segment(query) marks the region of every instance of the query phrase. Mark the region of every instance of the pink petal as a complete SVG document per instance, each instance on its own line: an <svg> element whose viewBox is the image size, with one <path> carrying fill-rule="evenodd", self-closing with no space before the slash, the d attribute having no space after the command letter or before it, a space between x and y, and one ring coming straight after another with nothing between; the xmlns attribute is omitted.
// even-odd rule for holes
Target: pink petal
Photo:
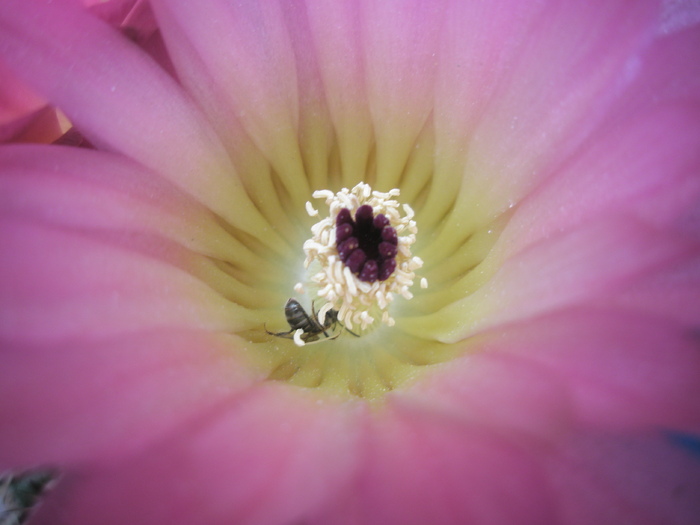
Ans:
<svg viewBox="0 0 700 525"><path fill-rule="evenodd" d="M518 446L505 441L495 434L432 411L409 406L398 400L379 410L371 422L364 443L365 458L353 489L312 523L418 524L431 523L439 524L466 523L475 525L516 523L531 524L553 523L553 515L546 483L533 457Z"/></svg>
<svg viewBox="0 0 700 525"><path fill-rule="evenodd" d="M496 248L513 254L527 245L554 233L584 223L611 211L629 210L662 227L670 227L683 211L692 207L700 197L696 176L700 165L700 82L700 68L695 55L688 54L688 50L700 48L700 30L684 33L657 43L653 48L638 79L588 144L549 181L522 202L502 235Z"/></svg>
<svg viewBox="0 0 700 525"><path fill-rule="evenodd" d="M589 301L601 297L607 297L677 263L692 252L692 247L686 240L667 235L638 222L614 215L594 221L573 231L552 235L499 265L498 255L492 254L494 260L487 260L482 263L486 276L492 267L498 268L493 277L474 292L458 284L451 287L451 298L454 302L433 315L402 321L402 329L418 335L427 331L447 342L454 342L483 329ZM474 286L467 279L463 286Z"/></svg>
<svg viewBox="0 0 700 525"><path fill-rule="evenodd" d="M200 100L219 129L228 127L225 120L239 120L254 143L265 155L292 196L302 203L310 194L304 172L297 136L299 117L299 99L293 50L280 7L276 2L248 3L233 3L220 0L205 0L197 3L175 0L153 4L178 73L193 94Z"/></svg>
<svg viewBox="0 0 700 525"><path fill-rule="evenodd" d="M217 6L212 2L194 7L192 3L154 2L154 6L179 78L204 111L229 151L236 169L241 173L255 173L255 177L247 177L242 180L246 190L263 214L275 222L283 237L290 237L289 222L279 212L284 206L278 196L279 177L289 193L302 202L310 197L303 167L308 167L309 180L315 183L315 188L326 187L330 135L317 77L312 61L305 60L298 65L300 73L309 74L308 85L299 95L305 108L304 117L299 123L295 65L289 62L291 51L308 54L306 48L298 49L308 38L302 15L295 6L286 6L286 14L292 18L297 37L291 40L281 20L279 9L272 3ZM207 13L214 9L216 20L225 15L229 20L213 26ZM267 29L261 32L260 19L266 19ZM303 156L298 147L298 138L306 148ZM274 43L281 46L278 51L269 46ZM269 37L265 31L274 31L275 38ZM227 53L219 52L223 44ZM214 31L218 31L217 38L212 39Z"/></svg>
<svg viewBox="0 0 700 525"><path fill-rule="evenodd" d="M74 148L12 147L0 151L0 162L5 168L0 177L0 192L4 195L0 207L5 213L32 219L91 235L102 242L108 241L169 263L197 277L239 305L251 308L263 308L278 296L279 282L273 277L279 275L279 267L267 258L260 256L224 230L214 214L152 172L123 158L106 153ZM217 267L216 260L234 261L240 271L255 272L261 280L244 282Z"/></svg>
<svg viewBox="0 0 700 525"><path fill-rule="evenodd" d="M624 95L615 105L614 112L609 118L614 118L624 115L630 116L636 111L648 110L680 103L697 102L700 95L700 67L697 60L697 50L700 43L700 25L695 25L682 31L663 38L656 38L643 57L630 64L635 68L636 76L633 83L627 88ZM700 16L700 9L696 5L695 9Z"/></svg>
<svg viewBox="0 0 700 525"><path fill-rule="evenodd" d="M45 101L18 79L2 60L0 60L0 142L8 141L19 135L32 121L36 117L36 113L45 106Z"/></svg>
<svg viewBox="0 0 700 525"><path fill-rule="evenodd" d="M156 174L129 160L113 154L74 148L22 147L4 147L0 153L0 162L4 168L0 176L1 210L19 216L28 216L57 225L85 230L107 230L111 232L130 232L165 237L199 253L225 260L234 260L249 267L260 268L264 261L251 255L250 251L223 229L212 212Z"/></svg>
<svg viewBox="0 0 700 525"><path fill-rule="evenodd" d="M660 14L659 31L662 34L671 34L691 26L697 25L700 21L700 5L697 1L675 0L664 0L662 3L662 10Z"/></svg>
<svg viewBox="0 0 700 525"><path fill-rule="evenodd" d="M0 312L0 337L18 341L58 341L72 337L122 334L153 328L195 327L232 331L257 323L247 317L245 310L224 298L200 280L185 271L196 259L186 259L182 249L162 240L116 234L108 235L66 230L42 225L36 221L5 218L0 220L3 249L0 253L0 268L3 278L0 287L3 303L13 305ZM178 268L176 263L181 263L184 269Z"/></svg>
<svg viewBox="0 0 700 525"><path fill-rule="evenodd" d="M372 118L376 152L376 187L381 190L397 187L416 140L432 112L434 101L434 81L438 67L436 54L443 31L443 18L450 15L444 3L427 0L395 1L372 0L360 3L360 35L362 44L364 72L370 113ZM332 99L335 93L329 90L327 98Z"/></svg>
<svg viewBox="0 0 700 525"><path fill-rule="evenodd" d="M568 397L575 407L576 418L585 424L615 428L645 428L662 426L692 431L700 429L700 408L697 403L700 393L700 355L697 351L697 336L683 330L674 322L617 310L598 309L571 309L511 326L507 331L499 330L484 334L483 343L477 343L480 351L495 352L497 356L505 355L533 363L567 385Z"/></svg>
<svg viewBox="0 0 700 525"><path fill-rule="evenodd" d="M145 51L161 65L171 76L175 77L173 67L161 37L158 26L150 6L147 0L83 0L84 4L89 7L90 12L102 19L121 32Z"/></svg>
<svg viewBox="0 0 700 525"><path fill-rule="evenodd" d="M266 225L243 191L223 147L201 113L190 101L181 88L144 54L113 30L81 10L62 3L7 0L0 11L0 44L5 50L4 57L12 68L53 103L62 109L91 142L97 145L122 152L154 169L237 226L264 239L275 238L273 233L262 235Z"/></svg>
<svg viewBox="0 0 700 525"><path fill-rule="evenodd" d="M668 188L683 184L684 179L695 177L689 166L700 166L700 154L694 146L700 142L700 112L687 107L644 113L641 117L629 120L622 125L614 125L600 134L588 150L540 190L523 202L499 240L500 248L510 253L517 252L527 245L558 232L593 220L607 213L642 210ZM668 217L667 223L672 221L674 217ZM677 206L676 214L683 209Z"/></svg>
<svg viewBox="0 0 700 525"><path fill-rule="evenodd" d="M440 59L435 86L434 104L435 140L442 153L435 160L434 180L436 189L430 192L427 206L449 204L457 196L465 174L464 170L470 143L474 129L483 117L497 91L493 88L507 81L508 75L527 40L534 37L533 26L547 8L546 3L522 2L448 2L446 8L444 30L438 54ZM479 175L469 172L470 178ZM428 222L427 227L434 226Z"/></svg>
<svg viewBox="0 0 700 525"><path fill-rule="evenodd" d="M3 61L0 61L0 77L2 80L0 83L0 123L4 124L11 120L35 111L43 106L46 103L28 87L13 75L11 71Z"/></svg>
<svg viewBox="0 0 700 525"><path fill-rule="evenodd" d="M89 461L112 462L139 451L155 440L176 432L189 421L224 402L231 402L232 396L251 383L253 378L233 352L242 343L235 337L170 328L166 331L145 331L114 337L83 335L48 344L17 344L3 340L3 365L0 369L3 392L0 416L7 424L0 435L0 463L3 468L45 464L64 465Z"/></svg>
<svg viewBox="0 0 700 525"><path fill-rule="evenodd" d="M114 27L120 27L132 11L140 5L145 4L144 0L80 0L81 3L93 13L109 24Z"/></svg>
<svg viewBox="0 0 700 525"><path fill-rule="evenodd" d="M321 77L325 93L325 98L336 135L338 145L343 182L350 187L361 181L372 146L372 122L368 107L367 90L365 83L365 72L361 26L361 14L359 2L306 2L310 30Z"/></svg>
<svg viewBox="0 0 700 525"><path fill-rule="evenodd" d="M358 421L354 408L330 400L321 401L300 391L291 391L288 386L269 384L250 391L235 402L222 404L214 411L205 412L180 432L127 461L113 462L67 473L63 487L57 486L55 497L39 512L36 523L55 523L55 515L62 515L67 523L98 523L109 524L138 523L277 524L302 522L325 501L334 499L347 483L356 461Z"/></svg>
<svg viewBox="0 0 700 525"><path fill-rule="evenodd" d="M467 349L468 354L436 369L412 388L402 393L402 400L451 415L462 420L467 424L485 426L519 441L532 438L549 442L570 431L573 420L574 404L566 381L557 374L523 357L496 351L484 352L473 352L474 347L470 345Z"/></svg>
<svg viewBox="0 0 700 525"><path fill-rule="evenodd" d="M294 0L280 2L295 57L297 78L303 79L302 89L299 90L299 115L298 138L305 168L305 174L311 188L320 188L329 187L329 162L332 156L337 154L337 145L324 91L319 65L316 55L315 46L306 7L301 9L300 2Z"/></svg>
<svg viewBox="0 0 700 525"><path fill-rule="evenodd" d="M650 276L635 286L625 290L607 299L606 304L613 305L628 310L636 310L653 314L656 316L674 319L683 325L689 327L695 326L700 318L700 265L700 254L674 265L663 272Z"/></svg>
<svg viewBox="0 0 700 525"><path fill-rule="evenodd" d="M444 155L454 155L465 161L448 167L452 177L463 177L457 207L472 210L468 219L457 214L444 225L444 236L459 228L467 232L490 221L498 213L509 208L552 172L551 168L572 152L595 128L623 87L633 79L627 65L637 57L653 34L655 19L655 2L599 1L527 3L527 9L518 2L489 3L487 8L474 3L475 16L467 17L467 10L454 23L464 25L442 57L449 67L440 70L436 100L444 101L436 110L437 150ZM471 62L462 63L464 55L473 57ZM474 49L467 48L472 41L477 42ZM445 194L439 186L435 193ZM434 242L439 251L439 238ZM458 137L468 137L468 143Z"/></svg>
<svg viewBox="0 0 700 525"><path fill-rule="evenodd" d="M618 525L624 523L639 525L694 525L700 515L700 471L698 458L671 444L670 440L659 434L628 434L608 435L590 431L578 433L547 460L547 469L556 498L560 522L572 525Z"/></svg>

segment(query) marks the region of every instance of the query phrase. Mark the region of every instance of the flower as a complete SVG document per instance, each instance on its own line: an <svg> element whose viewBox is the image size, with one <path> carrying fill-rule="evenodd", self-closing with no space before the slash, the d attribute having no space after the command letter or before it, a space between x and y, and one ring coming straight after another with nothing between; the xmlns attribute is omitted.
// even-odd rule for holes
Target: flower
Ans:
<svg viewBox="0 0 700 525"><path fill-rule="evenodd" d="M438 1L256 2L160 0L137 4L149 40L132 40L70 1L4 0L0 5L0 57L16 76L64 113L94 148L59 145L0 146L3 248L0 252L1 417L0 470L18 472L50 467L59 477L32 517L36 523L513 523L692 524L699 512L700 357L697 202L700 190L699 29L660 12L654 1ZM314 297L294 291L295 283L309 281L303 247L314 221L305 210L315 191L341 192L362 182L383 193L398 189L420 232L411 248L429 285L390 305L395 322L354 336L341 329L302 347L266 331L286 330L285 303L294 294L309 310ZM313 309L303 331L316 330Z"/></svg>

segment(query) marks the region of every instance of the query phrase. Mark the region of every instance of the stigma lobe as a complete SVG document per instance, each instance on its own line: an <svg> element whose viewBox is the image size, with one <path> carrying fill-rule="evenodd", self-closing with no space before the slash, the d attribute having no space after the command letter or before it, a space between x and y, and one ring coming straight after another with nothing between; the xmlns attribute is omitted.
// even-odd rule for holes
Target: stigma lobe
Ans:
<svg viewBox="0 0 700 525"><path fill-rule="evenodd" d="M389 278L396 268L396 262L395 257L398 251L398 238L396 230L391 226L388 218L382 214L374 215L372 207L368 205L362 205L356 210L354 221L350 209L342 208L336 218L336 246L341 261L362 281L370 283L377 281L383 281Z"/></svg>

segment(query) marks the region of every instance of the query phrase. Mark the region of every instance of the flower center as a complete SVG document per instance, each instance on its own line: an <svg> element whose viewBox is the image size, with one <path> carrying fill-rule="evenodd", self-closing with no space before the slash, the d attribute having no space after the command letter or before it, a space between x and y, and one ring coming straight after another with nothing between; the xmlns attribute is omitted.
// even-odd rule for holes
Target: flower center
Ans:
<svg viewBox="0 0 700 525"><path fill-rule="evenodd" d="M359 183L351 190L345 188L335 194L328 190L315 191L313 197L325 199L330 214L311 227L312 237L303 244L306 255L305 266L313 271L308 285L316 290L316 296L325 303L320 312L320 322L323 323L325 314L330 311L337 312L337 319L351 330L358 325L363 332L373 325L378 316L385 325L393 326L395 322L387 310L397 293L409 300L414 296L408 289L414 284L415 271L424 265L421 259L412 255L410 247L416 240L417 229L413 211L407 204L401 206L395 198L401 194L397 188L385 193L372 190L368 184ZM307 202L307 211L312 217L320 214ZM306 288L302 282L294 288L300 292ZM421 279L421 287L427 287L427 280Z"/></svg>
<svg viewBox="0 0 700 525"><path fill-rule="evenodd" d="M266 170L252 157L245 178L246 190L267 222L261 225L260 235L249 235L232 227L227 229L236 242L229 250L232 256L213 260L215 272L210 277L212 286L235 305L237 335L244 339L235 346L257 376L303 388L318 389L319 395L359 397L381 401L386 393L399 388L433 367L471 350L464 337L453 343L453 333L481 316L481 303L470 300L498 269L499 257L487 257L508 220L509 212L485 215L483 208L472 206L471 192L460 192L464 165L436 165L428 134L426 146L414 147L409 157L392 165L379 148L368 152L351 149L357 156L345 156L337 143L327 156L316 155L317 149L305 149L305 166L295 172L300 184L288 184L290 173L280 173L268 166ZM272 232L275 241L263 239L267 231ZM425 264L418 255L429 254ZM312 191L307 187L334 188Z"/></svg>
<svg viewBox="0 0 700 525"><path fill-rule="evenodd" d="M399 182L402 188L379 192L363 182L344 188L345 178L326 178L325 182L342 188L336 192L326 189L312 192L314 203L279 192L280 205L269 207L269 225L289 242L289 246L276 245L276 253L249 237L240 237L248 252L238 250L232 264L220 266L240 283L232 300L249 308L251 320L238 334L248 341L241 349L255 371L270 380L338 395L381 401L386 393L419 376L421 372L464 353L472 343L443 341L453 328L480 314L467 304L461 309L451 307L477 291L498 269L498 259L485 260L510 216L507 212L477 225L471 212L445 198L443 188L432 185L430 171L412 172ZM427 265L414 254L419 239L422 253L431 254ZM365 179L378 181L371 165ZM262 210L270 193L259 193ZM421 227L420 238L413 204L418 211ZM297 212L305 207L307 217ZM338 172L330 165L327 173ZM302 261L300 245L306 257Z"/></svg>

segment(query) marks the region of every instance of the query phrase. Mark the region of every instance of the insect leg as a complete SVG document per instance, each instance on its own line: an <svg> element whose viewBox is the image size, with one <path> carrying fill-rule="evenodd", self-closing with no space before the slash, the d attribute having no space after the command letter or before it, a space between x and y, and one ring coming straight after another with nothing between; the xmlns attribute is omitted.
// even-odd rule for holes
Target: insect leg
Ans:
<svg viewBox="0 0 700 525"><path fill-rule="evenodd" d="M296 330L291 330L287 332L273 332L269 331L266 327L266 324L264 324L265 331L270 335L273 335L279 337L287 338L291 339L293 336L293 332Z"/></svg>

